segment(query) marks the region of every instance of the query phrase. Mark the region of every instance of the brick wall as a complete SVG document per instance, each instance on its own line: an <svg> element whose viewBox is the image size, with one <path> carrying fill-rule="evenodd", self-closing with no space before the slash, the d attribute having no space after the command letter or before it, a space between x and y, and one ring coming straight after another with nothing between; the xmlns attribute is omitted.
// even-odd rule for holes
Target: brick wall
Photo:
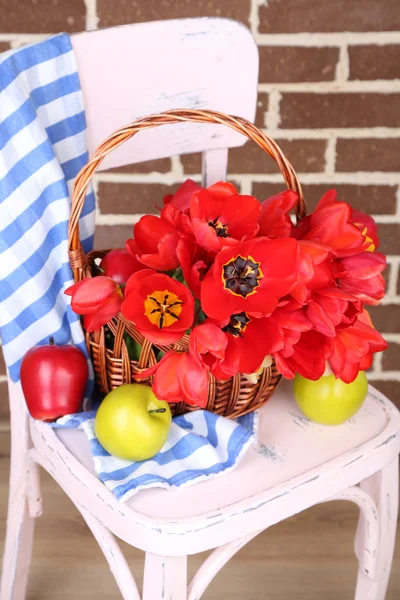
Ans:
<svg viewBox="0 0 400 600"><path fill-rule="evenodd" d="M370 309L375 323L389 342L387 353L376 357L369 379L400 405L400 291L400 12L397 0L227 0L165 0L158 2L139 0L22 0L12 3L7 0L0 0L0 51L62 31L72 32L135 22L179 17L224 16L241 21L251 28L259 46L260 58L260 77L257 123L277 139L296 169L303 184L308 205L312 208L324 191L333 186L337 188L341 197L355 206L373 214L379 224L383 252L388 253L387 294L382 306ZM173 189L188 176L200 180L200 156L183 156L109 171L98 176L96 184L98 199L96 247L120 246L131 233L132 225L141 213L148 212L161 195ZM232 150L229 164L230 177L244 193L252 193L261 200L283 188L277 168L255 147L248 143L244 148ZM4 364L0 364L0 416L7 414L5 390Z"/></svg>

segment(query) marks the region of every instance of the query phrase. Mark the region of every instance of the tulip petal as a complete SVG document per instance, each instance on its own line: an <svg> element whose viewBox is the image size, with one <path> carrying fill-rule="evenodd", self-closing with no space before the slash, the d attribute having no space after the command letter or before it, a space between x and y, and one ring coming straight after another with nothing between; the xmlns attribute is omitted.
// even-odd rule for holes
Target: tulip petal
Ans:
<svg viewBox="0 0 400 600"><path fill-rule="evenodd" d="M366 304L375 305L379 304L385 294L386 281L382 275L377 275L376 277L372 277L367 280L352 280L342 279L340 282L341 288L359 299Z"/></svg>
<svg viewBox="0 0 400 600"><path fill-rule="evenodd" d="M131 293L136 293L139 282L147 278L151 275L156 274L156 271L152 269L144 269L135 273L129 278L125 287L125 295L126 299Z"/></svg>
<svg viewBox="0 0 400 600"><path fill-rule="evenodd" d="M348 384L353 382L357 377L359 373L360 369L360 366L358 362L356 363L349 363L349 362L344 365L344 367L341 372L340 379L343 381Z"/></svg>
<svg viewBox="0 0 400 600"><path fill-rule="evenodd" d="M207 321L193 328L190 335L189 342L189 351L192 357L196 359L199 364L202 364L201 356L202 354L211 353L217 358L221 359L224 357L227 344L227 338L224 332L215 324L210 321Z"/></svg>
<svg viewBox="0 0 400 600"><path fill-rule="evenodd" d="M308 305L307 310L307 316L309 320L313 323L315 329L321 333L329 337L334 337L336 333L335 327L332 321L318 302L313 302Z"/></svg>
<svg viewBox="0 0 400 600"><path fill-rule="evenodd" d="M207 188L208 192L213 195L219 197L227 198L231 196L236 196L238 192L236 188L231 182L221 181L214 184Z"/></svg>
<svg viewBox="0 0 400 600"><path fill-rule="evenodd" d="M201 305L206 315L218 320L222 321L230 317L230 315L242 311L236 310L237 304L237 298L223 288L222 281L218 282L211 273L203 279L201 286Z"/></svg>
<svg viewBox="0 0 400 600"><path fill-rule="evenodd" d="M208 392L208 370L198 364L189 353L186 352L181 355L177 370L177 376L186 403L204 408L207 406Z"/></svg>
<svg viewBox="0 0 400 600"><path fill-rule="evenodd" d="M188 178L177 190L174 195L169 195L165 196L163 201L165 206L169 204L175 207L181 211L187 211L190 206L190 199L194 192L198 191L202 189L199 185L192 180Z"/></svg>
<svg viewBox="0 0 400 600"><path fill-rule="evenodd" d="M294 347L294 353L289 357L284 360L279 352L273 354L278 370L286 377L293 378L288 374L297 373L309 379L316 380L322 376L325 370L325 361L328 349L326 337L315 331L310 331L302 334L300 339Z"/></svg>
<svg viewBox="0 0 400 600"><path fill-rule="evenodd" d="M216 252L220 250L220 240L217 236L215 229L209 225L207 221L193 217L192 216L191 222L194 235L195 235L197 244L203 248L211 252ZM224 243L227 245L232 245L237 244L237 240L230 238L224 238Z"/></svg>
<svg viewBox="0 0 400 600"><path fill-rule="evenodd" d="M373 218L369 215L363 212L353 208L352 211L352 220L360 229L362 232L366 228L366 234L372 241L376 250L379 246L378 228L376 223Z"/></svg>
<svg viewBox="0 0 400 600"><path fill-rule="evenodd" d="M134 238L137 245L140 250L140 253L147 254L154 254L158 252L158 243L161 238L166 235L173 232L172 227L167 223L155 215L145 215L139 219L139 220L134 227Z"/></svg>
<svg viewBox="0 0 400 600"><path fill-rule="evenodd" d="M254 237L257 233L259 229L258 221L260 214L261 207L257 199L251 196L242 195L238 195L230 198L226 201L222 207L220 218L222 223L227 225L228 235L238 240L250 237Z"/></svg>
<svg viewBox="0 0 400 600"><path fill-rule="evenodd" d="M122 294L115 294L102 302L100 307L94 312L90 314L86 314L84 317L84 327L86 331L91 332L98 330L104 325L117 315L120 309L123 299Z"/></svg>
<svg viewBox="0 0 400 600"><path fill-rule="evenodd" d="M219 195L210 193L209 190L200 190L192 195L190 202L190 214L191 220L197 219L206 223L215 219L219 218L222 207L225 201L225 197L223 194Z"/></svg>
<svg viewBox="0 0 400 600"><path fill-rule="evenodd" d="M109 277L102 276L91 278L87 278L69 288L65 291L72 295L71 306L74 311L78 314L84 315L93 313L107 298L119 291L119 285Z"/></svg>
<svg viewBox="0 0 400 600"><path fill-rule="evenodd" d="M359 279L368 279L372 276L382 273L386 266L386 256L377 252L362 252L354 256L344 258L335 262L335 273L336 277L353 277Z"/></svg>
<svg viewBox="0 0 400 600"><path fill-rule="evenodd" d="M296 193L290 190L285 191L267 199L261 204L261 213L259 219L260 230L259 235L277 237L281 238L290 236L293 226L290 217L288 213L295 205L298 197Z"/></svg>
<svg viewBox="0 0 400 600"><path fill-rule="evenodd" d="M182 355L173 351L169 351L160 362L156 371L152 388L154 393L159 400L164 400L171 403L180 402L183 400L183 395L177 373L179 364Z"/></svg>

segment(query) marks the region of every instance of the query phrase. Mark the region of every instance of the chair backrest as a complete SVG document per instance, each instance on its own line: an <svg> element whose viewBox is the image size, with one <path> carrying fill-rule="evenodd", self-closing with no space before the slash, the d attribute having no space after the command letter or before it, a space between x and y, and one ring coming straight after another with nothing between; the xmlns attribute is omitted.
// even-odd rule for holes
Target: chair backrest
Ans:
<svg viewBox="0 0 400 600"><path fill-rule="evenodd" d="M228 19L214 18L198 18L142 23L78 34L72 37L84 98L87 119L89 154L114 130L140 117L175 108L209 108L244 117L253 121L256 108L258 73L258 50L252 35L244 25ZM194 152L205 152L203 166L207 170L206 179L207 185L226 176L227 148L243 145L246 140L243 136L222 125L179 124L157 128L139 135L116 150L103 161L100 170L153 159Z"/></svg>

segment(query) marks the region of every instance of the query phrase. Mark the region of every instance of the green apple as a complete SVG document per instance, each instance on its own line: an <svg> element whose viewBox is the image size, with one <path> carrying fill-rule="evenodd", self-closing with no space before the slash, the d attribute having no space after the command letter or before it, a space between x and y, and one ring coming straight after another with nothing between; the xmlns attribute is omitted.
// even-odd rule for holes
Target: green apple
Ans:
<svg viewBox="0 0 400 600"><path fill-rule="evenodd" d="M171 411L167 402L158 400L149 386L142 384L135 383L120 386L108 394L102 402L98 410L95 421L95 431L100 444L113 456L133 461L142 461L150 458L157 454L164 444L167 438L171 423Z"/></svg>
<svg viewBox="0 0 400 600"><path fill-rule="evenodd" d="M324 376L315 381L304 378L297 374L294 381L294 394L297 402L300 408L306 417L315 422L328 425L336 425L344 422L354 415L361 407L367 394L368 386L367 378L364 371L360 371L357 377L353 382L348 384L339 379L337 379L332 375Z"/></svg>

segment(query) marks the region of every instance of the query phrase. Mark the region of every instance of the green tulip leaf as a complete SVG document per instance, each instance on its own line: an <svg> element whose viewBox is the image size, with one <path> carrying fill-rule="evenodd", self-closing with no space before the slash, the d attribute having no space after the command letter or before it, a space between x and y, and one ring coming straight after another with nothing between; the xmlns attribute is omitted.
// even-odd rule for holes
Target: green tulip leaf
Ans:
<svg viewBox="0 0 400 600"><path fill-rule="evenodd" d="M129 334L125 333L124 336L124 340L128 351L129 359L132 361L138 361L140 357L141 349L142 351L142 346L132 338Z"/></svg>

